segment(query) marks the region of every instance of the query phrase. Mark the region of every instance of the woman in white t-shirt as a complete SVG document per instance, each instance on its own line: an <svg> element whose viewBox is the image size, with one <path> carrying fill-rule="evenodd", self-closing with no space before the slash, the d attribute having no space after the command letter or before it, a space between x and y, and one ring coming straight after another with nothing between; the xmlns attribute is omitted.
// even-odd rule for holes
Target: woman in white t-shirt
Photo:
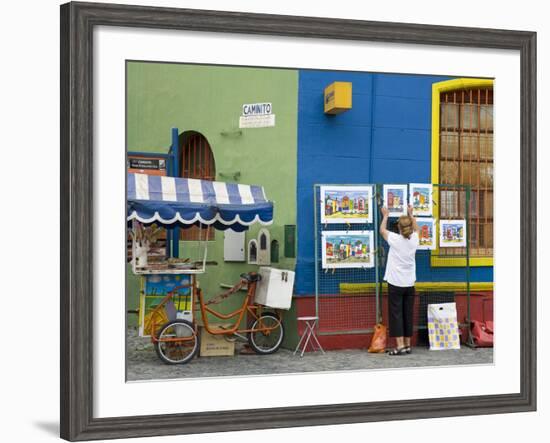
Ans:
<svg viewBox="0 0 550 443"><path fill-rule="evenodd" d="M412 215L412 206L408 206L408 215L399 216L398 223L399 234L387 230L388 210L384 206L381 210L383 217L380 227L381 236L389 243L389 250L384 279L388 285L389 334L396 339L397 347L387 354L392 355L402 355L411 353L411 339L413 332L413 314L415 289L414 284L416 280L416 265L415 256L419 242L417 221Z"/></svg>

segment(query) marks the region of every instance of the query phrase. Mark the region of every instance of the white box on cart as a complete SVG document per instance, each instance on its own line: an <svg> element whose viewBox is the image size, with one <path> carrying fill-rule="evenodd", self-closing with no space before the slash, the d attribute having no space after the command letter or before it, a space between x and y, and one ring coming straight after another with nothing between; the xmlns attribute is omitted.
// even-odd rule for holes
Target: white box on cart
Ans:
<svg viewBox="0 0 550 443"><path fill-rule="evenodd" d="M255 302L259 304L274 308L283 309L290 309L292 298L295 273L294 271L273 268L271 267L260 267L259 272L261 279L256 286Z"/></svg>

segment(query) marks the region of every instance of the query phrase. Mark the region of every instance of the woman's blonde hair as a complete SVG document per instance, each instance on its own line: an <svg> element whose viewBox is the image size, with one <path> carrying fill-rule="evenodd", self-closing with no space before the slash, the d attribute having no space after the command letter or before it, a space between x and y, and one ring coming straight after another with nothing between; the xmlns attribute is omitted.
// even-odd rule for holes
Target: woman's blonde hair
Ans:
<svg viewBox="0 0 550 443"><path fill-rule="evenodd" d="M398 222L398 226L400 234L403 235L406 239L410 239L411 236L413 232L413 225L411 217L407 215L403 215L399 217Z"/></svg>

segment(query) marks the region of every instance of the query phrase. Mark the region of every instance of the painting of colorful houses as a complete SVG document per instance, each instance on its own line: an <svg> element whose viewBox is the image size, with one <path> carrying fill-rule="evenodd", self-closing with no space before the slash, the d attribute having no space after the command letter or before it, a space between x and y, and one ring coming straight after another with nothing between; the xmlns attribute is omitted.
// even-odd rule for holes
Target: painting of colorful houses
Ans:
<svg viewBox="0 0 550 443"><path fill-rule="evenodd" d="M389 217L396 217L407 214L407 185L384 185L383 188L384 203L389 212Z"/></svg>
<svg viewBox="0 0 550 443"><path fill-rule="evenodd" d="M341 268L369 268L374 267L374 238L373 231L322 231L322 269Z"/></svg>
<svg viewBox="0 0 550 443"><path fill-rule="evenodd" d="M321 206L321 223L372 223L372 186L321 186L320 190Z"/></svg>
<svg viewBox="0 0 550 443"><path fill-rule="evenodd" d="M440 247L466 247L466 220L440 220Z"/></svg>
<svg viewBox="0 0 550 443"><path fill-rule="evenodd" d="M418 218L417 222L419 229L418 236L419 234L419 245L417 249L426 250L432 250L436 248L436 234L435 236L436 226L434 218Z"/></svg>
<svg viewBox="0 0 550 443"><path fill-rule="evenodd" d="M411 183L409 186L409 197L410 203L413 207L413 216L432 216L432 184L423 184Z"/></svg>

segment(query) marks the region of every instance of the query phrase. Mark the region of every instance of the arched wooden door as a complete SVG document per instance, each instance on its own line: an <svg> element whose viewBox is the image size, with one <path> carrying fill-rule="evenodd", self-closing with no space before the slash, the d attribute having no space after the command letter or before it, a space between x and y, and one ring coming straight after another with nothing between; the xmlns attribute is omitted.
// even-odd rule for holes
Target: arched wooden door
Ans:
<svg viewBox="0 0 550 443"><path fill-rule="evenodd" d="M215 159L209 143L205 136L196 131L188 131L181 133L179 139L180 143L181 161L180 166L181 176L185 178L193 178L214 181L216 177ZM188 241L204 239L205 231L197 227L181 230L180 239ZM208 240L214 240L214 230L210 229L208 237Z"/></svg>

